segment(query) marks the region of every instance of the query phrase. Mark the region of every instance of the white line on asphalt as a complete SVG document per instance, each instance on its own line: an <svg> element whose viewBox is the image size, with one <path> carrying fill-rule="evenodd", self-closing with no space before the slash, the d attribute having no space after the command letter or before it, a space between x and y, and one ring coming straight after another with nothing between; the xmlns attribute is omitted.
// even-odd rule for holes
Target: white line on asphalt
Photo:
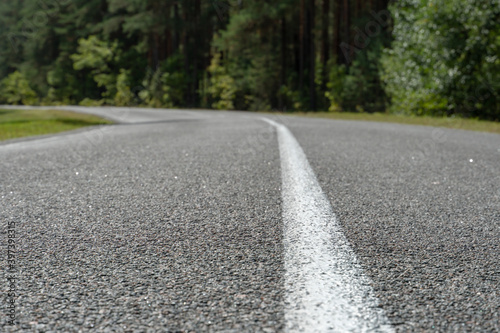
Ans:
<svg viewBox="0 0 500 333"><path fill-rule="evenodd" d="M282 185L285 261L285 326L287 332L394 332L383 310L378 305L378 301L370 284L369 278L365 276L351 248L338 223L327 198L323 192L303 151L291 132L284 126L266 118L261 118L277 129L282 172Z"/></svg>

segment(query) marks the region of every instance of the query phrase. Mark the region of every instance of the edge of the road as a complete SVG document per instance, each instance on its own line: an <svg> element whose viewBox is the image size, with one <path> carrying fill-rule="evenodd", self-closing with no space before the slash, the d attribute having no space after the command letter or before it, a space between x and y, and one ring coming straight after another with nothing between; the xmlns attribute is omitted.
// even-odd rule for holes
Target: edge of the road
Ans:
<svg viewBox="0 0 500 333"><path fill-rule="evenodd" d="M349 119L339 119L315 117L308 117L300 115L280 113L237 110L217 110L201 108L153 108L136 106L132 107L100 106L59 105L51 106L42 106L8 105L0 105L0 109L37 109L41 110L48 109L54 109L95 115L114 122L114 124L105 126L110 126L124 124L136 124L133 122L128 122L118 117L101 112L97 110L111 110L120 111L124 114L131 111L162 112L174 112L205 113L212 113L221 115L228 114L234 114L251 116L260 118L265 117L272 119L280 119L284 118L297 119L305 119L313 121L331 121L345 123L349 123L380 124L394 126L400 126L412 128L423 128L464 132L462 133L489 135L499 136L500 134L497 133L475 130L416 124L409 124L393 122L377 121Z"/></svg>
<svg viewBox="0 0 500 333"><path fill-rule="evenodd" d="M122 122L116 118L88 112L88 114L92 114L113 122L113 124L103 125L99 125L87 126L75 129L58 132L39 135L29 136L11 139L4 140L0 141L0 147L14 144L31 142L31 141L55 139L66 136L71 135L92 131L94 130L121 124ZM8 105L0 105L0 109L5 109L34 110L38 109L39 110L53 109L79 113L82 113L77 111L70 109L75 106L40 106Z"/></svg>
<svg viewBox="0 0 500 333"><path fill-rule="evenodd" d="M234 110L189 109L150 108L140 107L88 106L68 105L46 106L0 105L0 109L40 109L38 110L53 109L95 115L114 122L113 124L89 126L72 130L55 133L24 137L0 141L0 147L18 143L23 143L40 140L44 140L93 131L97 129L108 128L119 125L139 125L145 122L131 122L117 116L106 114L103 110L113 110L122 112L122 116L126 117L127 112L143 110L149 112L169 112L173 111L177 112L202 113L215 113L222 116L227 115L243 115L258 119L264 117L275 120L293 119L295 120L302 119L310 121L331 121L349 124L355 123L362 124L378 124L384 126L401 126L414 129L423 128L431 129L439 131L449 131L461 133L468 133L469 135L492 136L498 137L500 134L485 132L434 126L407 124L387 122L376 122L364 120L331 119L325 118L310 118L297 115ZM283 124L287 125L286 120Z"/></svg>
<svg viewBox="0 0 500 333"><path fill-rule="evenodd" d="M98 114L94 112L80 112L86 109L90 110L98 108L107 108L105 107L87 107L71 105L61 106L37 106L15 105L0 105L0 109L13 110L59 110L78 113L90 114L98 116L105 119L113 122L116 124L120 124L123 122L119 119L105 114ZM37 137L44 137L42 136L52 135L51 133L46 135L36 136ZM72 132L75 130L65 131L66 132ZM96 126L84 127L87 128L94 127ZM59 134L58 132L53 134Z"/></svg>
<svg viewBox="0 0 500 333"><path fill-rule="evenodd" d="M68 130L60 132L40 135L30 136L11 139L0 141L0 147L16 144L32 142L32 141L57 139L57 138L88 132L116 125L117 124L110 124L108 125L100 125L88 126L71 130Z"/></svg>

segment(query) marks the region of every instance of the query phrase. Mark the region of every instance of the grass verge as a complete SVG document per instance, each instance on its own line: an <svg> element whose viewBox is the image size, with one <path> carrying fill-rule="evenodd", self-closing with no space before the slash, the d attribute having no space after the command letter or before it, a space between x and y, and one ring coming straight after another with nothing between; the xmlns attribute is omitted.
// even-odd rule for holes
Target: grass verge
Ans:
<svg viewBox="0 0 500 333"><path fill-rule="evenodd" d="M59 110L20 110L0 109L0 141L11 139L38 135L51 134L75 129L87 126L110 124L113 122L93 115L91 115Z"/></svg>
<svg viewBox="0 0 500 333"><path fill-rule="evenodd" d="M366 121L385 122L405 124L416 125L420 125L458 129L496 133L500 135L500 123L498 122L487 121L472 119L459 118L427 117L408 116L380 113L361 113L339 112L295 112L287 114L288 115L300 116L346 120L355 120Z"/></svg>

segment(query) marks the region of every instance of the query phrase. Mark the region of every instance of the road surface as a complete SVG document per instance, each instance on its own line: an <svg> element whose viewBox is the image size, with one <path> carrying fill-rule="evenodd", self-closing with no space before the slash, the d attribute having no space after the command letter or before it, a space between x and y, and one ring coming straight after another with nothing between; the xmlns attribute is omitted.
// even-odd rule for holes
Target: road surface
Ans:
<svg viewBox="0 0 500 333"><path fill-rule="evenodd" d="M0 324L5 331L181 332L202 331L225 332L362 332L500 332L500 135L417 126L290 117L239 112L64 107L68 109L97 114L115 120L118 124L34 139L0 143L0 209L2 257L2 315ZM15 325L9 325L10 309L14 308Z"/></svg>

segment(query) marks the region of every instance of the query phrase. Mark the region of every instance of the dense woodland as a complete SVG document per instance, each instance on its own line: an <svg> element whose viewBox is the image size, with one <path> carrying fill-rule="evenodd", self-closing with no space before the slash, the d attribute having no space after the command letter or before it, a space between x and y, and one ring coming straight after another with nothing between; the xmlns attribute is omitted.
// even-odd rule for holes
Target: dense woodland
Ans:
<svg viewBox="0 0 500 333"><path fill-rule="evenodd" d="M315 110L377 112L385 111L421 115L453 115L500 120L500 2L496 0L402 0L392 3L386 0L72 0L0 0L0 103L53 105L62 104L170 107L193 107L248 110Z"/></svg>

